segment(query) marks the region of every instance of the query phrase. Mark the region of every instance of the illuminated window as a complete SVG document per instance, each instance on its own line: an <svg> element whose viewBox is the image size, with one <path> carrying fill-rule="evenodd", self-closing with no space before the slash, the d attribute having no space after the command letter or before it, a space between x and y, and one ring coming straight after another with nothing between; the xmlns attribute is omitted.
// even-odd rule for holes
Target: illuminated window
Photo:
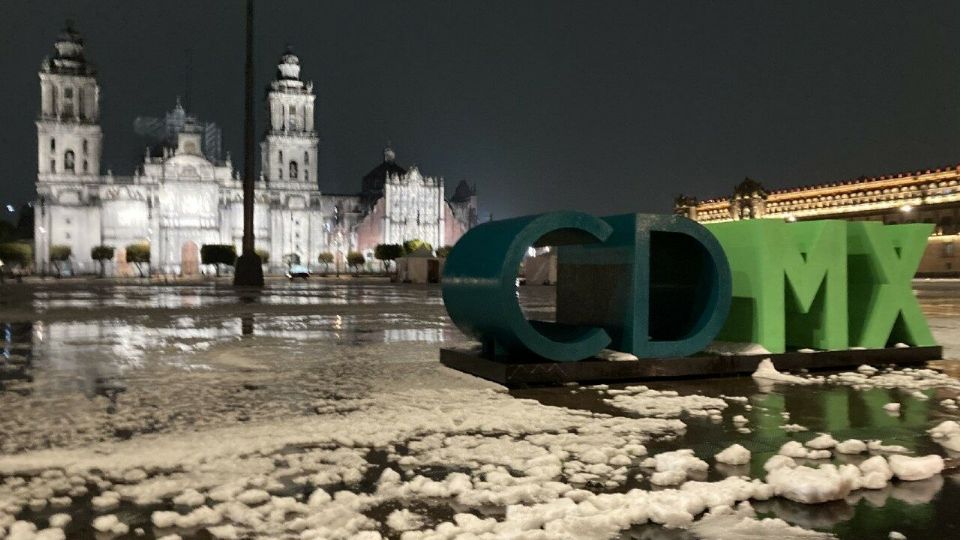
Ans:
<svg viewBox="0 0 960 540"><path fill-rule="evenodd" d="M67 150L64 155L64 171L74 172L75 168L74 160L75 160L74 152L71 150Z"/></svg>

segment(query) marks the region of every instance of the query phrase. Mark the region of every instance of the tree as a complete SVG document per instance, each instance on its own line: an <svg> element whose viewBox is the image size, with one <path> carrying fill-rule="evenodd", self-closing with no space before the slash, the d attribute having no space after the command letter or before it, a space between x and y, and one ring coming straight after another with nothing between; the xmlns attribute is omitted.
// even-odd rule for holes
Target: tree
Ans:
<svg viewBox="0 0 960 540"><path fill-rule="evenodd" d="M334 255L330 252L321 252L318 257L318 262L324 266L324 271L325 273L329 271L329 265L334 262Z"/></svg>
<svg viewBox="0 0 960 540"><path fill-rule="evenodd" d="M22 270L28 267L33 260L33 249L30 243L22 242L10 242L8 243L0 243L0 261L11 268L16 267Z"/></svg>
<svg viewBox="0 0 960 540"><path fill-rule="evenodd" d="M141 278L144 277L142 266L142 264L149 263L151 256L151 251L150 244L145 242L140 243L136 243L126 246L126 262L136 264L139 273Z"/></svg>
<svg viewBox="0 0 960 540"><path fill-rule="evenodd" d="M347 262L349 267L353 268L355 275L359 272L360 267L361 267L365 264L366 260L363 254L359 252L349 252L347 255Z"/></svg>
<svg viewBox="0 0 960 540"><path fill-rule="evenodd" d="M201 260L204 265L215 265L217 277L220 277L220 265L234 266L237 259L236 249L234 245L214 244L204 244L201 248Z"/></svg>
<svg viewBox="0 0 960 540"><path fill-rule="evenodd" d="M52 245L50 248L49 259L56 269L58 278L62 277L62 263L68 261L72 253L71 247L66 245Z"/></svg>
<svg viewBox="0 0 960 540"><path fill-rule="evenodd" d="M447 245L436 249L436 256L439 258L447 258L450 252L453 248L453 246Z"/></svg>
<svg viewBox="0 0 960 540"><path fill-rule="evenodd" d="M410 254L422 249L425 249L432 252L432 245L420 239L411 239L413 240L408 240L403 243L404 253L406 254Z"/></svg>
<svg viewBox="0 0 960 540"><path fill-rule="evenodd" d="M403 246L398 244L379 244L375 247L374 254L374 258L381 261L385 272L389 269L390 263L403 256L404 252Z"/></svg>
<svg viewBox="0 0 960 540"><path fill-rule="evenodd" d="M268 265L270 257L268 251L263 249L258 249L254 252L260 257L262 265Z"/></svg>
<svg viewBox="0 0 960 540"><path fill-rule="evenodd" d="M105 273L105 262L114 259L115 248L111 246L102 245L91 248L91 258L94 260L99 262L100 266L100 277L104 277Z"/></svg>

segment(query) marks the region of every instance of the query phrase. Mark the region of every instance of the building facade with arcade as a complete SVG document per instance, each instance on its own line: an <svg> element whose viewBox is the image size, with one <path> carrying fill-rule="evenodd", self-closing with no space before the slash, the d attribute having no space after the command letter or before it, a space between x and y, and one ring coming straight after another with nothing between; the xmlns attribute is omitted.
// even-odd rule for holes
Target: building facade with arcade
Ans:
<svg viewBox="0 0 960 540"><path fill-rule="evenodd" d="M681 195L675 199L674 212L700 222L711 223L751 219L781 219L789 222L817 219L872 220L887 224L920 223L934 224L934 228L918 271L919 276L960 276L960 165L947 166L871 177L862 177L832 183L769 191L760 183L748 178L734 187L732 195L701 201L694 197Z"/></svg>

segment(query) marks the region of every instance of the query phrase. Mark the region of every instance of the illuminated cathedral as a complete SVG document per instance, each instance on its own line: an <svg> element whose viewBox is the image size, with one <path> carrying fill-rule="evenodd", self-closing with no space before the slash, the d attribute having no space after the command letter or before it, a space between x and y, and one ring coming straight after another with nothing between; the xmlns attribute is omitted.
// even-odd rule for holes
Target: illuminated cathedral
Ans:
<svg viewBox="0 0 960 540"><path fill-rule="evenodd" d="M201 272L200 247L205 244L233 244L239 252L243 233L242 181L229 158L220 159L219 132L186 112L178 101L165 120L165 136L158 145L146 148L142 164L128 177L101 173L102 135L100 123L100 88L93 65L86 59L83 39L69 24L58 37L53 55L44 59L40 71L41 107L37 122L38 165L35 231L37 269L48 268L51 246L70 246L70 264L75 272L93 272L98 266L92 258L91 249L102 245L115 247L115 273L129 275L124 249L131 244L149 243L151 272L192 276ZM385 148L382 162L362 179L362 193L351 195L322 194L317 178L318 138L314 120L313 84L301 79L300 58L288 49L281 57L267 93L268 126L261 143L261 172L256 181L254 221L257 249L269 254L269 269L281 273L290 259L314 266L322 252L330 252L341 265L351 250L372 258L375 245L421 239L437 247L452 244L477 222L477 189L462 181L448 197L442 178L424 175L417 167L401 167L392 148Z"/></svg>

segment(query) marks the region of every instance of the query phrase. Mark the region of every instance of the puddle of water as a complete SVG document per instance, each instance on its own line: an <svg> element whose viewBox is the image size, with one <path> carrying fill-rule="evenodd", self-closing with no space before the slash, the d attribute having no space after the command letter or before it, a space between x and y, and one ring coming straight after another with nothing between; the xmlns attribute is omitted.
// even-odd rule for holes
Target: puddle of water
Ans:
<svg viewBox="0 0 960 540"><path fill-rule="evenodd" d="M218 421L245 422L289 415L360 410L374 383L390 376L380 366L385 362L423 363L425 369L436 369L436 351L440 343L463 343L464 339L444 314L438 288L344 282L273 285L260 294L238 293L230 287L145 285L55 286L5 298L4 311L34 315L0 322L0 407L9 412L29 407L39 424L64 426L42 441L25 434L0 429L0 447L6 452L128 438L144 433L182 429L203 429L205 411L216 409ZM733 473L763 477L762 463L788 440L807 440L820 430L839 438L882 439L888 444L901 444L921 454L943 451L925 435L926 428L951 417L935 405L941 399L956 396L928 390L931 400L921 401L895 390L856 391L845 387L780 387L764 392L748 377L701 381L660 381L647 386L689 394L749 396L752 410L731 402L720 424L701 418L685 419L689 427L682 439L649 443L650 452L688 447L712 463L711 456L736 441L755 453L749 469L711 467L707 478L715 481ZM951 472L927 482L897 483L886 490L857 492L845 501L808 506L777 499L753 504L762 516L776 516L803 527L828 530L845 539L884 538L890 530L899 530L912 539L960 537L953 510L960 502L960 475ZM960 284L918 283L918 297L938 336L946 336L949 358L960 346ZM559 388L515 391L513 395L552 405L626 415L605 403L600 392ZM554 292L551 287L523 287L520 294L525 314L548 319L553 312ZM67 510L75 519L67 532L69 538L94 538L88 499L78 499ZM157 508L125 506L116 511L125 523L145 528L145 537L130 533L129 538L152 538L148 512ZM689 533L649 525L625 531L622 537L669 540L690 538ZM448 501L414 507L436 522L449 518L452 511ZM808 433L793 434L780 430L782 412L790 412L790 421L810 428ZM729 420L738 413L748 417L751 434L738 433ZM387 460L370 454L369 478L377 478ZM881 408L891 400L904 403L900 417L890 417ZM621 489L651 488L646 481L632 481ZM396 507L385 506L372 511L380 520ZM184 538L208 538L206 531L189 531ZM47 509L31 516L39 522L55 511ZM295 495L303 488L291 486L287 495ZM439 469L432 472L440 478L450 471ZM941 365L959 372L956 362ZM41 420L45 414L63 418Z"/></svg>

